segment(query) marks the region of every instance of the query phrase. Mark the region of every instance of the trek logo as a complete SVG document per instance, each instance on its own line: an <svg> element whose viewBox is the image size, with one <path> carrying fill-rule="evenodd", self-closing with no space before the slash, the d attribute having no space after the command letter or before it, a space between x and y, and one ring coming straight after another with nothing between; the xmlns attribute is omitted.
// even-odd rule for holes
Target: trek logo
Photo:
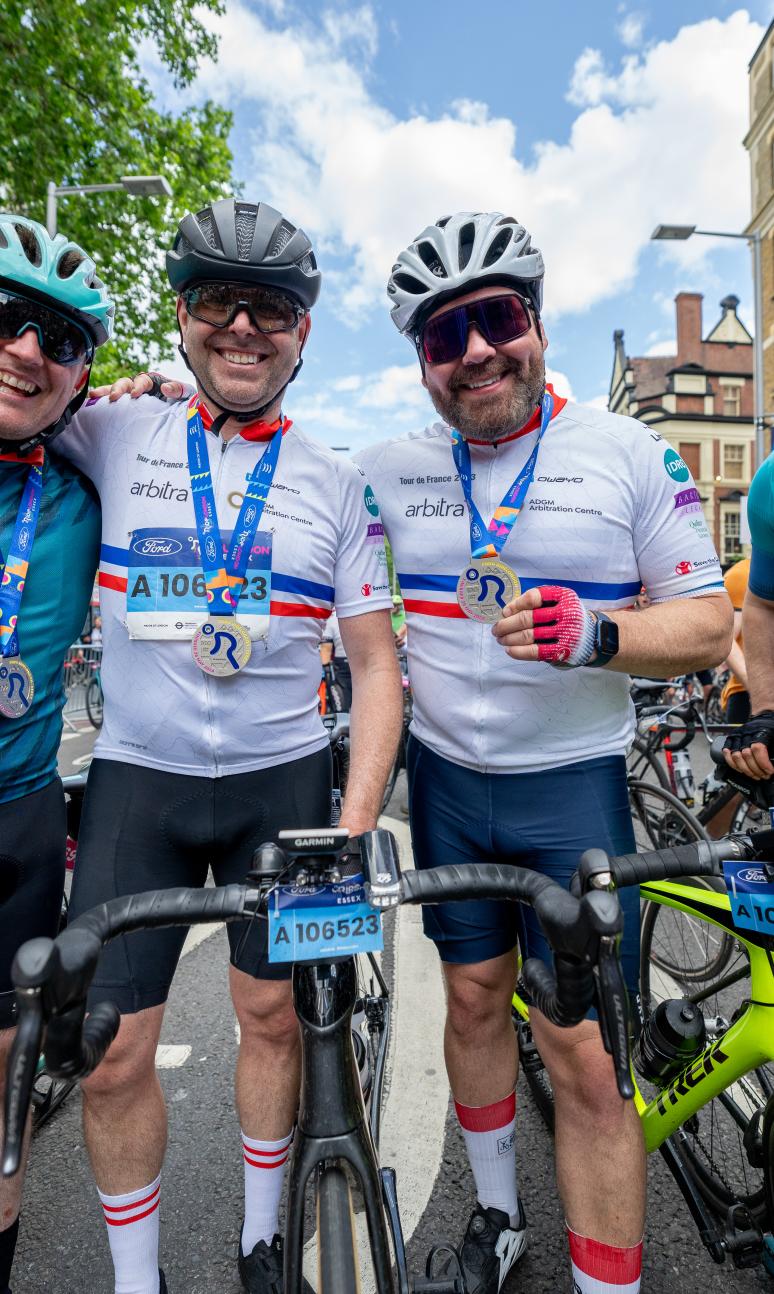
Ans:
<svg viewBox="0 0 774 1294"><path fill-rule="evenodd" d="M168 480L162 483L157 483L153 477L149 482L133 482L130 491L132 495L150 498L159 498L163 500L174 500L180 502L188 501L189 493L188 488L182 488Z"/></svg>
<svg viewBox="0 0 774 1294"><path fill-rule="evenodd" d="M379 515L379 507L370 485L366 485L364 492L364 504L369 514L375 517Z"/></svg>
<svg viewBox="0 0 774 1294"><path fill-rule="evenodd" d="M461 517L465 515L465 505L457 501L451 502L443 498L431 501L426 497L421 504L409 504L405 511L406 517L444 517L448 516Z"/></svg>
<svg viewBox="0 0 774 1294"><path fill-rule="evenodd" d="M682 483L688 481L690 477L690 473L688 468L681 456L672 448L668 448L665 452L664 457L664 466L667 473L673 480Z"/></svg>
<svg viewBox="0 0 774 1294"><path fill-rule="evenodd" d="M146 537L135 541L132 545L132 551L144 556L166 556L176 554L182 551L183 545L175 539L161 536L159 537Z"/></svg>
<svg viewBox="0 0 774 1294"><path fill-rule="evenodd" d="M666 1102L674 1105L678 1104L679 1097L687 1095L688 1091L696 1086L719 1066L726 1062L730 1057L722 1050L720 1040L707 1050L664 1091L660 1095L657 1102L657 1110L663 1116L666 1112Z"/></svg>

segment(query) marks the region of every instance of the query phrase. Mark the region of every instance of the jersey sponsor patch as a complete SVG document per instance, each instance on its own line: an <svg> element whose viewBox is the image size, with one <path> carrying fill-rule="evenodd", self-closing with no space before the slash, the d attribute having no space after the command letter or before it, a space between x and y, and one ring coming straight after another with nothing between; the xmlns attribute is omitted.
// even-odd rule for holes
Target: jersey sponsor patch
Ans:
<svg viewBox="0 0 774 1294"><path fill-rule="evenodd" d="M131 639L190 639L209 614L205 577L201 567L198 537L191 528L145 528L132 532L128 550L127 581L127 626ZM239 597L238 618L254 640L268 635L271 592L272 533L259 531L253 543L244 585ZM228 548L232 534L225 533L222 540Z"/></svg>
<svg viewBox="0 0 774 1294"><path fill-rule="evenodd" d="M679 454L673 448L668 448L664 454L664 466L668 476L673 480L679 483L687 482L690 478L690 473L686 464Z"/></svg>

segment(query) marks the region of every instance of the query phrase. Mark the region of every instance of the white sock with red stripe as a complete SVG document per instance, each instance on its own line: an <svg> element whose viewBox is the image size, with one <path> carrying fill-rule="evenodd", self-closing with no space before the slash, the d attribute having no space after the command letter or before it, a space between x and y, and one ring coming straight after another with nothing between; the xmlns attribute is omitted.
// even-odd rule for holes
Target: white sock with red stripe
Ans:
<svg viewBox="0 0 774 1294"><path fill-rule="evenodd" d="M279 1203L293 1135L292 1131L278 1141L262 1141L251 1139L242 1132L245 1180L245 1215L242 1236L242 1252L247 1257L259 1241L264 1240L269 1246L278 1228Z"/></svg>
<svg viewBox="0 0 774 1294"><path fill-rule="evenodd" d="M567 1229L574 1282L574 1294L639 1294L641 1282L642 1258L642 1243L628 1247L616 1247L576 1234L566 1223Z"/></svg>
<svg viewBox="0 0 774 1294"><path fill-rule="evenodd" d="M160 1283L158 1258L159 1240L159 1207L161 1175L153 1183L134 1192L113 1196L98 1191L105 1218L115 1275L115 1294L159 1294Z"/></svg>
<svg viewBox="0 0 774 1294"><path fill-rule="evenodd" d="M484 1207L494 1207L508 1214L512 1227L517 1225L519 1216L518 1193L515 1153L515 1091L501 1101L482 1107L465 1106L455 1100L455 1108L464 1138L467 1152L476 1185L478 1202Z"/></svg>

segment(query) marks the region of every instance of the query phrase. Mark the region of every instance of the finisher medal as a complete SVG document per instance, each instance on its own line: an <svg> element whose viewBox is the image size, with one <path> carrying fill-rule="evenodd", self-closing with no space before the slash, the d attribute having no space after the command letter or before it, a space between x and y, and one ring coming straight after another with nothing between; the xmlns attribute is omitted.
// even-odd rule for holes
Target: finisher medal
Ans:
<svg viewBox="0 0 774 1294"><path fill-rule="evenodd" d="M492 624L499 620L506 605L520 594L521 588L518 577L508 565L497 558L473 558L460 577L457 587L457 599L466 616L480 622Z"/></svg>
<svg viewBox="0 0 774 1294"><path fill-rule="evenodd" d="M17 656L11 656L0 659L0 714L7 718L19 718L25 715L33 700L35 689L33 677L30 668Z"/></svg>
<svg viewBox="0 0 774 1294"><path fill-rule="evenodd" d="M228 677L237 673L249 660L251 653L251 642L248 630L232 616L210 616L195 633L192 642L192 652L195 662L204 672L217 677Z"/></svg>

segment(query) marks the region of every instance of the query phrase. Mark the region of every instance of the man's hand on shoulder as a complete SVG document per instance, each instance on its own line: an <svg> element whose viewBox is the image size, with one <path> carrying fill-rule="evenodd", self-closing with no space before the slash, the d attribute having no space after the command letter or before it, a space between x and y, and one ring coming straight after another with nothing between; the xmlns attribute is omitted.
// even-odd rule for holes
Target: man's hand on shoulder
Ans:
<svg viewBox="0 0 774 1294"><path fill-rule="evenodd" d="M142 372L132 377L122 377L111 384L89 389L89 398L106 398L113 403L128 394L133 400L145 395L151 395L173 402L185 399L192 389L177 380L165 378L163 374Z"/></svg>

